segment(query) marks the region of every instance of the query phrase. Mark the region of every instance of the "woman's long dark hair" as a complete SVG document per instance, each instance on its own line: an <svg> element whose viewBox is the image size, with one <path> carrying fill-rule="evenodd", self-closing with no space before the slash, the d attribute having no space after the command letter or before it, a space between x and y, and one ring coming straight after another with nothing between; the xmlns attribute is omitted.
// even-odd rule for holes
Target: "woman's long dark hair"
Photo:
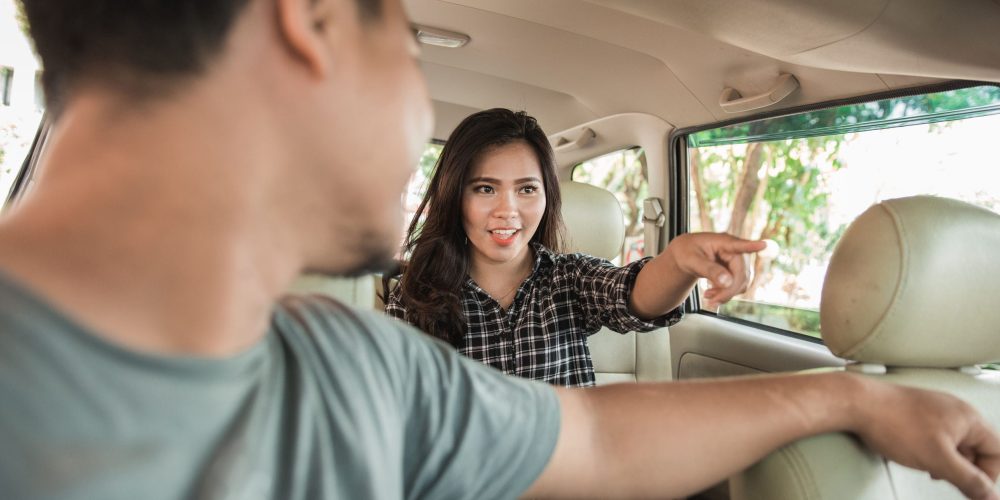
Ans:
<svg viewBox="0 0 1000 500"><path fill-rule="evenodd" d="M399 286L401 304L406 310L404 319L425 332L459 347L465 335L467 323L462 311L461 296L470 266L469 250L463 224L462 199L469 173L484 153L515 142L527 143L534 151L540 164L546 202L545 211L531 242L537 242L556 252L561 250L562 231L561 202L553 152L547 137L534 118L523 112L496 108L475 113L464 119L452 133L445 144L426 193L409 226L404 244L404 255L409 252L410 260L401 267L403 271ZM421 215L427 216L421 223Z"/></svg>

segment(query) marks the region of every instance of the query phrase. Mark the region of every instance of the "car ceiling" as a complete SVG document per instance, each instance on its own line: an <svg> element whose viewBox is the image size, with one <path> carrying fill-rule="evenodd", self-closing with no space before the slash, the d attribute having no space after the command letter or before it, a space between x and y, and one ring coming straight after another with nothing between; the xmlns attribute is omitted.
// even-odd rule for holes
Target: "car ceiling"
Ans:
<svg viewBox="0 0 1000 500"><path fill-rule="evenodd" d="M801 87L771 110L909 87L950 79L1000 81L1000 0L857 0L486 0L404 0L413 23L470 35L471 43L457 50L423 45L420 61L428 81L437 119L435 138L444 139L463 117L478 110L498 106L523 109L536 116L549 134L618 113L639 112L655 115L675 127L707 124L756 112L726 114L717 101L724 88L733 87L746 96L766 92L782 72L794 74Z"/></svg>

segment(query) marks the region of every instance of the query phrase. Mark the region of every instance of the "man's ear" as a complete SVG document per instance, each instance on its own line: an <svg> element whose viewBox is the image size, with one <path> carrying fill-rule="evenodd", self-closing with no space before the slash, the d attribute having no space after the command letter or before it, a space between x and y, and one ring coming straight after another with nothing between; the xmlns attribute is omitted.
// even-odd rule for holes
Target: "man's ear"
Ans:
<svg viewBox="0 0 1000 500"><path fill-rule="evenodd" d="M276 0L279 33L291 54L303 62L311 73L318 77L324 77L328 71L329 61L327 52L328 42L326 35L331 26L335 10L331 0Z"/></svg>

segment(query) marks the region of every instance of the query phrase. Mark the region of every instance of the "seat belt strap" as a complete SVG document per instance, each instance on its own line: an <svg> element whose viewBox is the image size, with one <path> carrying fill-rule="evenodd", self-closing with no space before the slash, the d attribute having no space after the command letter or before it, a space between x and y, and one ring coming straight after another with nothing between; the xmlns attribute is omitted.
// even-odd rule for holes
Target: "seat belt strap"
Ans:
<svg viewBox="0 0 1000 500"><path fill-rule="evenodd" d="M662 230L666 223L666 215L663 209L662 200L658 198L653 197L651 198L646 198L643 202L644 243L646 256L657 256L660 252L660 238Z"/></svg>

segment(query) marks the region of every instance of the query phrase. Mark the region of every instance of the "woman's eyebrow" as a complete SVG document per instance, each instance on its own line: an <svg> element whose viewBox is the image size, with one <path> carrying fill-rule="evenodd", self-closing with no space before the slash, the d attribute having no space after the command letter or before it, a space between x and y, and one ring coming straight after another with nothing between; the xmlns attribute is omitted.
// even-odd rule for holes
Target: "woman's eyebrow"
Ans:
<svg viewBox="0 0 1000 500"><path fill-rule="evenodd" d="M481 182L485 183L500 184L504 183L499 179L488 177L481 176L469 179L467 183L470 184ZM522 184L534 182L539 183L543 182L539 178L535 177L527 177L523 178L517 179L512 183L517 184Z"/></svg>
<svg viewBox="0 0 1000 500"><path fill-rule="evenodd" d="M487 177L479 176L481 177L475 177L468 180L467 184L471 184L481 182L487 183L498 184L502 182L499 179Z"/></svg>

